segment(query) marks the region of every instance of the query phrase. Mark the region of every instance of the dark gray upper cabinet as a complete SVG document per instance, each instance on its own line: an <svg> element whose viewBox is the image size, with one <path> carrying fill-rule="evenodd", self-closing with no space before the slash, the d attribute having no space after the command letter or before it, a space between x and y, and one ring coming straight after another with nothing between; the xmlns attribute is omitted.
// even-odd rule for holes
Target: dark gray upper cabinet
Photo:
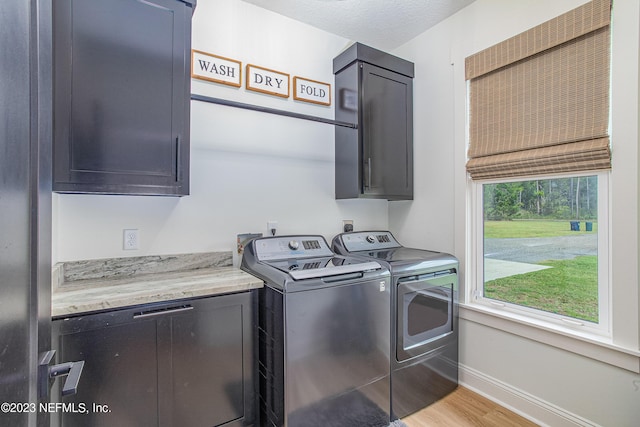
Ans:
<svg viewBox="0 0 640 427"><path fill-rule="evenodd" d="M364 197L397 200L413 199L413 86L414 64L357 42L333 60L337 102L335 108L336 120L357 124L359 128L336 127L335 152L336 159L335 172L335 199Z"/></svg>
<svg viewBox="0 0 640 427"><path fill-rule="evenodd" d="M191 18L194 5L192 1L164 0L55 0L54 6L54 191L74 193L185 195L189 193L189 137Z"/></svg>

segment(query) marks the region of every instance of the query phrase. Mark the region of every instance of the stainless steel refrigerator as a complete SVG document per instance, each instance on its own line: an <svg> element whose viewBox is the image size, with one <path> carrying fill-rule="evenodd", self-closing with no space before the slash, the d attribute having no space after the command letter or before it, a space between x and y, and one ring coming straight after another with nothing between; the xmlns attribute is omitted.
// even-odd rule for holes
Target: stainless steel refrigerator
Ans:
<svg viewBox="0 0 640 427"><path fill-rule="evenodd" d="M49 351L51 346L51 148L52 137L51 0L3 0L0 4L0 403L0 426L49 426L49 414L47 405L54 355Z"/></svg>

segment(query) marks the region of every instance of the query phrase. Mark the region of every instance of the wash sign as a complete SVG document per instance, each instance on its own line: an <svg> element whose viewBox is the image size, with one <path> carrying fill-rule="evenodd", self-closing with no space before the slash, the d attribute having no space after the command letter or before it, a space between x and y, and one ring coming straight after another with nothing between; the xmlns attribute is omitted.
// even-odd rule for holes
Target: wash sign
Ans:
<svg viewBox="0 0 640 427"><path fill-rule="evenodd" d="M241 62L231 59L196 50L192 50L192 59L191 76L200 79L229 85L237 87L241 87L242 71Z"/></svg>

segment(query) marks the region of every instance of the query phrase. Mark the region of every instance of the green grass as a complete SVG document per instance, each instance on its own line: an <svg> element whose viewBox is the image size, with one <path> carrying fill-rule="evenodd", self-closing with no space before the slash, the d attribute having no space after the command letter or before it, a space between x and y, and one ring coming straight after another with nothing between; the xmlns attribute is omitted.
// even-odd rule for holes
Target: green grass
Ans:
<svg viewBox="0 0 640 427"><path fill-rule="evenodd" d="M484 221L484 238L520 238L543 237L551 237L588 234L597 233L597 222L592 222L593 231L585 232L585 221L580 221L580 231L571 231L569 220L556 221L554 220L515 220L511 221Z"/></svg>
<svg viewBox="0 0 640 427"><path fill-rule="evenodd" d="M560 260L544 261L539 264L554 267L549 269L493 280L485 283L485 297L542 310L570 317L598 323L598 295L597 272L597 256L582 256L569 260Z"/></svg>

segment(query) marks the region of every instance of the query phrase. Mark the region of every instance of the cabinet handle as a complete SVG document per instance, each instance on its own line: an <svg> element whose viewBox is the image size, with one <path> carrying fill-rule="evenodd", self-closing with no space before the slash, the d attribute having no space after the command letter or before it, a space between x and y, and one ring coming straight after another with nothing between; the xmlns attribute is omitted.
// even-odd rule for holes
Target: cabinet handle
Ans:
<svg viewBox="0 0 640 427"><path fill-rule="evenodd" d="M185 311L192 310L194 307L190 305L183 305L178 307L164 308L145 311L134 314L133 319L147 318L150 317L169 314L172 314Z"/></svg>
<svg viewBox="0 0 640 427"><path fill-rule="evenodd" d="M179 134L176 138L176 181L181 181L182 179L181 155L181 139Z"/></svg>

